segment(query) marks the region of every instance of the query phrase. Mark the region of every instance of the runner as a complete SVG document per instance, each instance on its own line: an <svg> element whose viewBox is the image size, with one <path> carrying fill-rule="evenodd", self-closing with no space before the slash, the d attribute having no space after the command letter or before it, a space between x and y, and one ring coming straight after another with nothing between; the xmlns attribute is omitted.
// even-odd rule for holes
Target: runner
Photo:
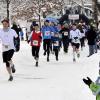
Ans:
<svg viewBox="0 0 100 100"><path fill-rule="evenodd" d="M12 81L13 80L13 76L12 73L15 73L16 69L15 71L14 65L12 60L12 56L13 58L15 48L14 43L14 38L17 38L18 36L16 32L12 29L9 28L9 21L6 19L5 19L2 21L3 27L4 28L0 30L0 38L2 42L2 53L3 61L6 65L7 70L9 74L9 78L8 81Z"/></svg>
<svg viewBox="0 0 100 100"><path fill-rule="evenodd" d="M32 31L31 36L29 38L28 43L31 42L32 50L32 55L36 61L36 67L38 67L39 54L41 42L42 41L41 32L40 33L38 24L35 24L34 27L34 31Z"/></svg>
<svg viewBox="0 0 100 100"><path fill-rule="evenodd" d="M52 29L51 31L49 20L47 20L44 22L44 26L42 27L43 41L44 55L44 57L47 53L47 62L49 62L50 49L51 39L51 35Z"/></svg>
<svg viewBox="0 0 100 100"><path fill-rule="evenodd" d="M76 61L75 54L76 52L77 54L78 59L80 56L79 50L80 44L81 34L79 30L79 28L78 30L76 24L73 24L72 26L72 30L70 32L70 37L73 50L73 61Z"/></svg>
<svg viewBox="0 0 100 100"><path fill-rule="evenodd" d="M58 33L54 34L54 35L52 39L53 43L53 50L55 54L56 60L56 61L60 60L58 59L59 51L60 43L59 42L60 38L59 40L59 34Z"/></svg>
<svg viewBox="0 0 100 100"><path fill-rule="evenodd" d="M68 53L69 41L69 28L67 24L64 24L64 26L62 30L60 32L62 35L63 48L64 53Z"/></svg>

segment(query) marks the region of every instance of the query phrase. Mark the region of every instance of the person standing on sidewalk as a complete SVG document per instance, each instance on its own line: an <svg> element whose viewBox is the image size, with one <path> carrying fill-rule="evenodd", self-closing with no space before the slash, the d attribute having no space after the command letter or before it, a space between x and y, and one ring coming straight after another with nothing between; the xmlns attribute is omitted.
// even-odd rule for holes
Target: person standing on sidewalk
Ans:
<svg viewBox="0 0 100 100"><path fill-rule="evenodd" d="M96 31L95 32L94 28L91 24L90 28L86 33L86 37L88 41L89 49L89 55L86 57L89 57L95 53L95 47L96 43L95 45L96 41L95 42L97 34Z"/></svg>
<svg viewBox="0 0 100 100"><path fill-rule="evenodd" d="M13 80L13 76L12 73L15 73L16 69L15 71L14 65L12 59L12 58L14 54L15 49L14 42L14 38L17 38L19 36L17 34L13 29L9 28L9 20L5 19L2 21L3 27L4 28L0 30L0 38L2 42L2 53L3 61L6 65L7 70L9 74L9 78L8 81L12 81Z"/></svg>
<svg viewBox="0 0 100 100"><path fill-rule="evenodd" d="M20 49L20 38L19 34L21 30L21 28L16 25L18 24L14 23L13 22L13 27L12 25L11 29L15 30L18 36L17 38L14 38L15 50L17 53Z"/></svg>

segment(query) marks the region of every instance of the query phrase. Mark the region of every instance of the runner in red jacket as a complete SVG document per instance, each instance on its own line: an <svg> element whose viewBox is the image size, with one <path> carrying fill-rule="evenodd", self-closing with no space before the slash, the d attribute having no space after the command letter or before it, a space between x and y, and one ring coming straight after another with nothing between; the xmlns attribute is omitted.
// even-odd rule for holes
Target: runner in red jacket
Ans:
<svg viewBox="0 0 100 100"><path fill-rule="evenodd" d="M32 55L36 61L36 66L38 66L39 54L41 44L42 40L42 35L41 37L42 33L39 31L39 27L37 23L34 27L35 30L33 31L32 32L29 38L29 41L27 42L31 42L32 50Z"/></svg>

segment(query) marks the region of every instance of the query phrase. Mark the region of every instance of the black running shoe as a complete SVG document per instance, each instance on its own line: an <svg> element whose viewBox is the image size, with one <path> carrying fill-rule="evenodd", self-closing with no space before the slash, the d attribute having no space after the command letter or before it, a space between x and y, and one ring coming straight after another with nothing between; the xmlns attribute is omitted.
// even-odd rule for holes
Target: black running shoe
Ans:
<svg viewBox="0 0 100 100"><path fill-rule="evenodd" d="M56 61L58 61L58 57L56 57Z"/></svg>
<svg viewBox="0 0 100 100"><path fill-rule="evenodd" d="M17 72L16 71L15 67L13 66L15 65L11 66L12 72L13 73Z"/></svg>
<svg viewBox="0 0 100 100"><path fill-rule="evenodd" d="M92 54L91 54L86 57L88 57L92 56Z"/></svg>
<svg viewBox="0 0 100 100"><path fill-rule="evenodd" d="M38 67L38 62L36 62L36 67Z"/></svg>
<svg viewBox="0 0 100 100"><path fill-rule="evenodd" d="M45 56L46 54L46 50L43 55Z"/></svg>
<svg viewBox="0 0 100 100"><path fill-rule="evenodd" d="M47 62L49 62L49 57L47 57Z"/></svg>
<svg viewBox="0 0 100 100"><path fill-rule="evenodd" d="M13 76L10 76L8 80L9 81L13 81Z"/></svg>
<svg viewBox="0 0 100 100"><path fill-rule="evenodd" d="M36 60L36 56L34 56L35 61Z"/></svg>
<svg viewBox="0 0 100 100"><path fill-rule="evenodd" d="M76 60L77 59L73 58L73 62L76 62Z"/></svg>
<svg viewBox="0 0 100 100"><path fill-rule="evenodd" d="M77 55L78 59L80 56L79 52Z"/></svg>

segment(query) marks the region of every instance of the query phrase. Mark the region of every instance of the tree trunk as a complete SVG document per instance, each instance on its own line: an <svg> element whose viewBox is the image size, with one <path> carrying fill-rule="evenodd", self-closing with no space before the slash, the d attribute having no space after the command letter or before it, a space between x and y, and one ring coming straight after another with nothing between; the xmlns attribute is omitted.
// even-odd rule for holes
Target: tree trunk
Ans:
<svg viewBox="0 0 100 100"><path fill-rule="evenodd" d="M10 1L8 0L6 0L7 6L7 18L9 21L9 7Z"/></svg>
<svg viewBox="0 0 100 100"><path fill-rule="evenodd" d="M97 0L92 0L93 2L93 17L96 23L96 27L98 23L98 13L97 4Z"/></svg>

